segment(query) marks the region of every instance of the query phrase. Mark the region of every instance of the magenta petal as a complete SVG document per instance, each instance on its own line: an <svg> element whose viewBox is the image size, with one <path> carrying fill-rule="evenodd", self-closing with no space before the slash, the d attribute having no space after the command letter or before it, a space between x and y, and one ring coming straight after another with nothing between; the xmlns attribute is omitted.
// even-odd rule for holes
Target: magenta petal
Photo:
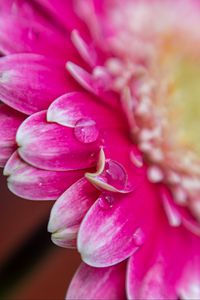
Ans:
<svg viewBox="0 0 200 300"><path fill-rule="evenodd" d="M48 227L48 231L52 233L52 239L54 243L64 247L75 246L76 238L79 227L82 220L84 216L94 202L99 196L99 191L94 188L84 177L67 189L55 203L51 211Z"/></svg>
<svg viewBox="0 0 200 300"><path fill-rule="evenodd" d="M83 88L97 96L105 103L108 105L108 104L113 107L119 107L119 99L117 95L113 92L109 90L110 88L110 79L108 74L100 67L95 68L94 70L95 70L94 74L91 74L84 69L78 65L69 61L68 61L66 65L67 69L72 76Z"/></svg>
<svg viewBox="0 0 200 300"><path fill-rule="evenodd" d="M2 101L17 110L26 114L30 114L47 108L53 100L62 94L73 89L74 86L68 78L64 69L59 65L40 55L34 54L15 54L0 58L0 72L1 76L0 81L0 97Z"/></svg>
<svg viewBox="0 0 200 300"><path fill-rule="evenodd" d="M100 67L95 68L94 70L94 74L92 74L88 73L85 69L76 64L69 61L66 66L71 75L73 76L75 80L87 90L99 96L103 95L110 87L109 85L110 81L110 78L106 71L104 71L104 69Z"/></svg>
<svg viewBox="0 0 200 300"><path fill-rule="evenodd" d="M86 41L81 37L80 33L76 30L74 30L71 37L74 45L78 51L81 57L92 67L93 67L97 65L97 54L95 51L94 46L93 48L90 44L89 46Z"/></svg>
<svg viewBox="0 0 200 300"><path fill-rule="evenodd" d="M15 139L16 133L19 126L25 118L25 116L24 115L20 113L15 111L7 106L3 104L0 104L0 167L3 167L8 159L11 155L16 149L17 147Z"/></svg>
<svg viewBox="0 0 200 300"><path fill-rule="evenodd" d="M151 234L155 220L157 216L158 210L156 202L156 195L147 182L145 182L133 192L128 194L108 193L103 193L91 208L82 222L78 236L78 249L81 254L83 261L92 266L99 267L103 267L113 265L124 260L136 251Z"/></svg>
<svg viewBox="0 0 200 300"><path fill-rule="evenodd" d="M68 70L77 82L87 90L95 94L95 95L99 95L99 87L97 86L95 81L91 74L79 66L71 62L68 62L67 64L67 68Z"/></svg>
<svg viewBox="0 0 200 300"><path fill-rule="evenodd" d="M31 166L27 164L19 158L17 152L15 152L8 161L4 169L4 175L8 176L8 188L15 194L21 197L32 200L55 200L72 184L83 176L83 172L79 171L67 172L61 172L47 171L36 168Z"/></svg>
<svg viewBox="0 0 200 300"><path fill-rule="evenodd" d="M112 128L123 127L123 119L120 123L117 113L119 112L115 111L116 115L108 109L108 107L95 99L95 97L89 95L83 92L71 92L73 93L68 93L60 97L53 102L48 109L47 114L47 120L50 122L54 122L66 126L71 127L75 127L76 123L81 119L90 119L95 120L99 127L105 129L105 132Z"/></svg>
<svg viewBox="0 0 200 300"><path fill-rule="evenodd" d="M126 264L124 263L118 264L118 265L106 268L94 268L82 263L76 273L69 287L66 297L67 300L83 300L87 299L98 300L121 300L126 299L125 290L125 280Z"/></svg>
<svg viewBox="0 0 200 300"><path fill-rule="evenodd" d="M141 249L130 258L128 266L127 279L127 290L128 298L137 300L150 299L180 299L192 299L192 289L190 294L188 293L191 286L190 287L185 285L186 281L185 280L188 274L185 266L191 263L193 266L190 271L190 276L186 279L198 277L193 276L195 269L195 257L193 263L192 262L194 253L196 253L197 249L192 253L193 248L192 241L192 235L184 230L183 228L175 228L171 227L167 224L164 214L162 219L160 218L158 225L154 230L154 233L146 243L141 248ZM199 266L197 262L197 270ZM181 297L187 295L187 297Z"/></svg>
<svg viewBox="0 0 200 300"><path fill-rule="evenodd" d="M50 170L61 171L89 168L95 165L96 163L99 151L99 144L98 140L90 143L81 143L77 137L81 132L81 127L78 127L75 133L75 129L59 125L55 123L48 123L46 120L46 111L42 111L31 116L24 121L18 130L16 139L19 146L18 152L23 159L29 163L39 168Z"/></svg>
<svg viewBox="0 0 200 300"><path fill-rule="evenodd" d="M200 244L199 238L194 235L190 234L189 238L184 246L182 253L183 256L184 250L188 248L189 251L187 253L188 255L183 265L183 269L181 274L178 278L177 289L177 293L179 297L179 299L187 299L196 300L200 299L200 258L198 254L199 254Z"/></svg>
<svg viewBox="0 0 200 300"><path fill-rule="evenodd" d="M44 7L47 12L51 13L51 14L54 18L55 19L63 25L64 25L65 29L71 32L74 28L78 28L85 29L85 25L80 20L77 15L75 11L75 1L70 0L64 1L50 0L52 1L46 0L35 0L39 3Z"/></svg>
<svg viewBox="0 0 200 300"><path fill-rule="evenodd" d="M132 257L129 262L127 285L128 283L128 299L134 300L153 299L169 299L173 300L176 299L176 295L175 290L171 288L165 280L165 268L164 266L165 262L161 260L154 258L154 261L147 262L148 254L145 256L139 253L142 249ZM153 265L149 267L150 262ZM142 276L141 274L145 274ZM146 273L145 271L146 268Z"/></svg>
<svg viewBox="0 0 200 300"><path fill-rule="evenodd" d="M48 23L44 17L39 16L39 13L35 15L28 3L24 3L24 5L14 3L15 7L15 10L11 8L11 10L5 13L1 13L0 24L0 52L6 55L14 53L36 53L45 55L59 59L63 62L66 62L66 57L74 59L75 55L75 49L72 44L69 34L62 35L59 31L56 25L52 26L52 20Z"/></svg>

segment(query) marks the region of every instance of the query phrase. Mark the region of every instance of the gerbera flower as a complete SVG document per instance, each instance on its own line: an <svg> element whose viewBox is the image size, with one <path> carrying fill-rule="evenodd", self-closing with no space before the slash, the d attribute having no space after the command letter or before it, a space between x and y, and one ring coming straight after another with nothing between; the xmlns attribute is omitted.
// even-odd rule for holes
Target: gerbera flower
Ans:
<svg viewBox="0 0 200 300"><path fill-rule="evenodd" d="M200 189L199 126L200 34L200 9L198 0L163 0L125 0L47 1L43 0L21 1L1 1L1 19L0 48L3 56L0 60L1 78L0 84L1 108L1 123L0 134L1 164L5 165L4 174L8 176L8 188L19 196L33 200L57 200L52 208L48 228L54 243L66 247L77 247L84 261L73 279L67 294L67 299L187 299L200 299L200 257L199 253L200 239L200 208L199 195Z"/></svg>

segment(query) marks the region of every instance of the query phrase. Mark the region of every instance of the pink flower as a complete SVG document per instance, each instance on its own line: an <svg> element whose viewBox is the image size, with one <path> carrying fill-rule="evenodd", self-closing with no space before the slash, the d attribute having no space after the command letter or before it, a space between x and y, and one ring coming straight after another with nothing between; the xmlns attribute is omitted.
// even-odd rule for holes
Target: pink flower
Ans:
<svg viewBox="0 0 200 300"><path fill-rule="evenodd" d="M8 187L13 193L30 200L57 200L52 209L48 226L53 242L64 247L77 247L84 262L75 275L67 294L67 299L183 299L200 299L200 257L199 253L200 239L200 204L199 200L200 184L199 110L200 46L200 9L198 0L150 0L111 0L59 1L33 0L1 1L0 36L0 48L2 55L0 62L1 77L0 82L0 96L3 103L0 107L0 161L8 180Z"/></svg>

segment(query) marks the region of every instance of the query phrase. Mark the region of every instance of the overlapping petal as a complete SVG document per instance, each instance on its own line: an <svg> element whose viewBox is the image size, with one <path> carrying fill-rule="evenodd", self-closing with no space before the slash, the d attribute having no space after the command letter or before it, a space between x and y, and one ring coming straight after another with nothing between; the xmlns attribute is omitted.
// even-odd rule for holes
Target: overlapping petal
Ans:
<svg viewBox="0 0 200 300"><path fill-rule="evenodd" d="M68 291L66 297L69 300L73 299L82 300L80 299L109 300L107 299L113 300L126 299L125 292L125 278L126 264L124 263L118 264L118 265L106 268L97 268L91 267L83 263L82 263L75 275L71 283Z"/></svg>
<svg viewBox="0 0 200 300"><path fill-rule="evenodd" d="M61 65L41 55L33 54L14 54L1 58L0 59L0 97L3 102L15 109L28 115L47 108L54 99L59 96L68 91L73 90L75 86Z"/></svg>
<svg viewBox="0 0 200 300"><path fill-rule="evenodd" d="M60 23L65 29L66 30L71 32L74 28L79 29L79 27L82 31L86 31L87 29L85 25L76 14L76 5L75 1L71 0L67 1L60 0L59 2L55 0L47 1L49 0L36 0L39 4L43 6L46 12L48 12L52 15L53 19ZM64 14L62 13L65 12Z"/></svg>
<svg viewBox="0 0 200 300"><path fill-rule="evenodd" d="M94 142L88 143L81 142L80 139L83 133L83 140L86 136L86 141L90 133L81 130L82 126L77 127L77 132L72 128L52 123L46 121L46 111L42 111L34 114L25 120L18 130L16 139L19 146L18 152L23 159L34 166L48 170L63 171L81 169L87 168L95 166L99 152L99 140L95 128L86 125L86 128L94 130L95 137ZM93 134L92 130L91 134Z"/></svg>
<svg viewBox="0 0 200 300"><path fill-rule="evenodd" d="M200 281L199 238L193 234L199 234L198 222L185 207L181 207L170 198L160 190L160 184L151 184L146 177L146 172L149 161L148 145L136 139L137 147L135 143L135 133L140 133L140 122L135 122L138 116L137 107L142 93L148 103L148 84L143 86L141 76L136 70L138 65L151 64L151 59L136 54L143 50L139 46L139 34L132 33L132 18L128 27L117 12L125 6L133 8L136 3L139 13L136 27L140 28L140 21L145 15L145 6L149 1L121 0L89 0L85 1L73 0L65 1L49 0L2 0L0 4L0 55L8 55L0 58L0 100L6 104L0 105L0 166L6 164L4 173L8 178L8 186L11 191L24 198L34 200L57 200L52 209L48 227L54 243L60 246L73 247L77 246L84 262L77 272L70 286L66 299L125 299L125 281L127 282L126 293L129 299L141 300L146 299L200 299ZM135 43L130 56L125 56L129 46L123 33L129 30ZM142 132L142 136L149 139L147 132ZM181 7L181 1L177 1L176 9ZM145 150L144 158L138 149ZM129 10L124 15L129 20ZM191 0L195 5L199 1ZM156 31L162 29L156 25ZM183 225L192 232L187 232ZM155 0L154 4L163 2ZM168 4L174 1L163 1ZM128 272L126 269L128 259Z"/></svg>
<svg viewBox="0 0 200 300"><path fill-rule="evenodd" d="M98 197L100 193L97 189L92 186L85 178L81 178L81 179L68 188L55 203L51 211L48 227L48 231L52 233L52 239L54 243L60 246L67 247L71 247L76 245L76 239L79 228L83 218L89 209Z"/></svg>
<svg viewBox="0 0 200 300"><path fill-rule="evenodd" d="M78 236L78 249L81 254L83 261L92 266L99 267L103 267L116 264L125 259L134 253L152 233L156 218L158 217L158 205L156 202L156 194L149 186L144 178L144 182L131 193L125 194L103 192L96 202L91 208L82 222Z"/></svg>
<svg viewBox="0 0 200 300"><path fill-rule="evenodd" d="M17 146L15 139L16 133L18 128L25 118L25 115L22 114L18 112L3 104L0 104L0 166L3 167L8 159L15 150L16 150Z"/></svg>
<svg viewBox="0 0 200 300"><path fill-rule="evenodd" d="M190 299L195 300L200 299L200 259L198 254L199 248L199 240L196 236L190 235L187 239L185 244L183 245L182 249L184 249L184 254L186 253L187 257L187 261L186 259L182 264L182 271L177 281L178 281L177 285L176 285L179 298L184 299Z"/></svg>
<svg viewBox="0 0 200 300"><path fill-rule="evenodd" d="M68 93L60 97L53 102L48 109L47 114L47 119L49 122L53 122L69 127L76 127L77 122L82 119L91 119L95 121L101 129L109 131L112 129L123 128L124 126L123 122L118 122L121 118L117 109L116 109L116 115L115 114L113 115L110 111L109 107L104 105L98 100L84 92L71 92L73 93ZM115 115L119 116L118 120Z"/></svg>
<svg viewBox="0 0 200 300"><path fill-rule="evenodd" d="M128 267L127 282L127 290L129 299L176 299L175 283L176 275L174 272L172 263L171 259L174 253L168 252L172 250L167 248L167 242L165 245L166 239L165 241L166 236L160 240L161 236L154 234L150 240L145 244L141 248L129 261ZM173 280L170 284L169 279L171 276Z"/></svg>
<svg viewBox="0 0 200 300"><path fill-rule="evenodd" d="M75 51L72 51L73 47L69 37L65 39L57 32L53 31L51 27L45 26L33 20L29 20L25 18L20 18L16 16L2 15L0 19L0 52L7 55L14 53L30 53L32 52L56 58L56 53L59 53L59 59L64 62L65 58L69 56L72 60L76 55Z"/></svg>
<svg viewBox="0 0 200 300"><path fill-rule="evenodd" d="M66 64L67 69L74 79L85 89L98 97L107 104L111 105L113 107L117 107L115 106L119 105L119 100L116 94L109 91L109 87L110 81L109 75L105 72L103 70L101 67L97 69L96 70L96 74L92 74L90 73L80 66L70 61Z"/></svg>
<svg viewBox="0 0 200 300"><path fill-rule="evenodd" d="M54 200L58 198L66 189L83 176L84 171L62 172L63 171L57 172L52 170L48 171L33 167L20 159L20 158L16 151L10 158L7 163L4 169L4 175L8 176L8 188L15 194L23 198L31 200Z"/></svg>
<svg viewBox="0 0 200 300"><path fill-rule="evenodd" d="M197 256L195 254L198 243L196 237L189 234L183 228L179 229L170 228L164 219L160 224L157 234L154 230L154 234L148 242L141 247L141 249L129 260L127 278L127 291L129 299L176 299L180 297L182 299L199 299L199 262Z"/></svg>

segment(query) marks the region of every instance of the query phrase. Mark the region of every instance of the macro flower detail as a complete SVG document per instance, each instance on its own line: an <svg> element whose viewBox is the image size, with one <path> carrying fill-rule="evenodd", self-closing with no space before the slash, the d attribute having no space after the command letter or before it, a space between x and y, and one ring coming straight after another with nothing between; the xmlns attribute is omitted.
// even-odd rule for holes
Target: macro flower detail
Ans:
<svg viewBox="0 0 200 300"><path fill-rule="evenodd" d="M199 254L200 238L200 219L199 126L200 32L200 6L197 0L151 0L124 0L47 1L43 0L11 0L0 3L1 15L0 49L2 54L0 61L0 94L2 103L0 107L0 162L8 179L8 187L15 194L29 200L56 200L51 211L48 227L53 242L61 247L77 248L83 260L70 285L65 299L200 299L200 258Z"/></svg>

